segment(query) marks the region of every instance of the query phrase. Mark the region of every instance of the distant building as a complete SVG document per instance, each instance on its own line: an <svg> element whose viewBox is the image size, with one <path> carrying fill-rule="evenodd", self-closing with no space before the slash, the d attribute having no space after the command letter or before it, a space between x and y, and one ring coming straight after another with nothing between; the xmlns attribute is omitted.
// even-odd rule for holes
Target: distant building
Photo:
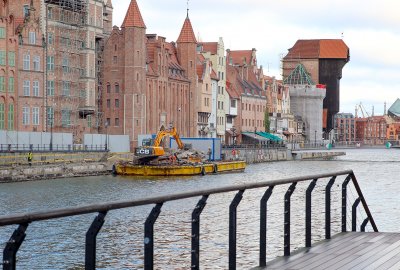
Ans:
<svg viewBox="0 0 400 270"><path fill-rule="evenodd" d="M364 118L356 118L356 140L361 142L365 144L376 145L380 145L385 143L387 139L386 140L387 132L387 121L385 116L371 116Z"/></svg>
<svg viewBox="0 0 400 270"><path fill-rule="evenodd" d="M356 122L354 117L353 114L349 113L339 113L335 115L334 120L334 140L337 142L355 142L356 140Z"/></svg>
<svg viewBox="0 0 400 270"><path fill-rule="evenodd" d="M323 121L322 117L323 105L323 100L326 94L326 90L324 85L316 85L302 64L298 64L294 70L285 78L284 85L289 88L291 103L290 109L292 113L302 119L304 129L301 133L305 135L305 140L309 142L322 141L322 127Z"/></svg>
<svg viewBox="0 0 400 270"><path fill-rule="evenodd" d="M324 110L323 115L323 127L327 135L333 128L333 118L335 114L339 112L339 103L340 81L342 77L342 70L344 66L350 59L349 49L342 39L317 39L315 40L298 40L292 48L290 48L288 53L283 59L283 79L286 79L299 63L303 64L306 70L309 72L312 79L316 84L321 84L326 85L326 96L323 102L323 106Z"/></svg>

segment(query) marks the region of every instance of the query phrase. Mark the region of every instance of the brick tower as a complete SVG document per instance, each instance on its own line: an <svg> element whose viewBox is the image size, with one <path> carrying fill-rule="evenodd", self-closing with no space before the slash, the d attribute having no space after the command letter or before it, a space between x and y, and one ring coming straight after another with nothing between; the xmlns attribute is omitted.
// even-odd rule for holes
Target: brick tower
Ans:
<svg viewBox="0 0 400 270"><path fill-rule="evenodd" d="M187 16L185 20L179 36L177 42L177 51L178 59L181 65L185 70L185 74L190 82L189 109L189 115L190 113L189 122L186 126L189 132L188 131L189 136L196 136L197 114L198 108L196 108L197 104L198 94L197 88L196 57L196 51L197 43L189 17L187 12Z"/></svg>

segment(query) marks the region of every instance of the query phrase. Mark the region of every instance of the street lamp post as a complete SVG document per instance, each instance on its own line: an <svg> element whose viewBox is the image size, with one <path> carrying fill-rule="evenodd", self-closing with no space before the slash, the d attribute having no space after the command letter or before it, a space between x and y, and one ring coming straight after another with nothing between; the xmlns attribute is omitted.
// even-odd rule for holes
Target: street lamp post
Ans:
<svg viewBox="0 0 400 270"><path fill-rule="evenodd" d="M317 131L315 130L314 143L315 148L316 146L316 135Z"/></svg>
<svg viewBox="0 0 400 270"><path fill-rule="evenodd" d="M109 150L108 149L107 134L108 134L107 130L108 126L108 121L106 121L105 126L106 133L105 136L106 134L105 139L105 151Z"/></svg>
<svg viewBox="0 0 400 270"><path fill-rule="evenodd" d="M53 107L48 107L53 109L51 109L50 118L50 141L49 150L52 151L53 151L53 133L54 117L54 112Z"/></svg>

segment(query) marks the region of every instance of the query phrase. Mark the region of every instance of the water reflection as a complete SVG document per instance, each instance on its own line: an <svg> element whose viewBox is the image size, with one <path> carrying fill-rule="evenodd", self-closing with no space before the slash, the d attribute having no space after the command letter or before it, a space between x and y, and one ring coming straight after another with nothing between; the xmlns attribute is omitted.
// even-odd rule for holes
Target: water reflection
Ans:
<svg viewBox="0 0 400 270"><path fill-rule="evenodd" d="M354 170L380 231L399 231L400 217L398 213L397 191L400 184L394 176L400 173L399 159L400 151L393 149L348 150L347 155L328 161L303 161L281 162L250 165L244 173L189 177L178 177L165 179L104 176L6 184L0 184L0 215L18 213L109 201L141 198L190 190L305 175L338 171L349 169ZM96 214L90 214L79 217L72 217L35 223L28 227L26 240L18 253L18 269L84 269L84 241L86 231ZM98 237L97 258L97 268L102 269L143 269L143 224L152 206L144 206L133 209L124 209L111 212L107 214L105 223ZM191 213L199 198L193 198L166 203L155 225L155 269L190 269ZM229 193L210 196L201 217L200 261L203 269L226 269L228 264L228 230L229 204L236 192ZM258 264L259 214L259 199L266 190L246 190L238 209L237 261L239 269L247 269ZM268 205L268 260L283 253L283 197L288 186L278 186L274 190ZM304 196L307 185L302 183L297 186L292 198L292 235L291 242L293 249L304 246ZM323 193L328 179L318 183L313 192L313 229L312 241L318 241L324 237L324 217L325 207ZM340 188L341 179L332 187L332 234L340 231ZM2 249L15 227L0 228L0 243ZM351 191L349 196L354 198L355 192ZM363 220L359 213L359 224Z"/></svg>

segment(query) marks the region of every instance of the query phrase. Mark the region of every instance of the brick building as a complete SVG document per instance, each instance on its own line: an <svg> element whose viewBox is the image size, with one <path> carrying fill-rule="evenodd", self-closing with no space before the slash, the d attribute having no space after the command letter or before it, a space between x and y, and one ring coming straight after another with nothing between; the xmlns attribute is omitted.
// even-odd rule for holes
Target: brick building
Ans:
<svg viewBox="0 0 400 270"><path fill-rule="evenodd" d="M7 81L7 94L1 98L4 105L0 105L0 128L5 129L23 131L48 131L73 133L75 142L81 142L83 133L97 131L97 126L91 122L96 119L96 110L98 78L97 72L99 65L97 57L99 53L96 47L97 42L107 37L107 32L111 32L112 6L110 0L99 1L95 0L22 0L18 1L5 1L1 9L3 25L4 42L0 36L0 62L3 54L7 60L4 70L4 76Z"/></svg>
<svg viewBox="0 0 400 270"><path fill-rule="evenodd" d="M326 135L333 129L333 118L335 114L339 112L339 104L340 80L342 77L342 70L345 65L350 59L349 49L342 39L317 39L315 40L298 40L288 53L282 60L283 70L283 78L285 79L299 63L303 64L305 68L310 74L313 81L317 84L321 84L326 85L326 96L323 102L323 126Z"/></svg>
<svg viewBox="0 0 400 270"><path fill-rule="evenodd" d="M198 77L197 68L197 43L188 14L176 43L172 42L166 42L166 38L152 34L146 34L146 27L136 0L132 0L127 12L121 28L114 27L104 47L103 77L102 82L103 86L101 108L107 128L107 132L111 134L129 134L132 148L137 145L138 134L156 134L162 125L167 126L171 124L175 126L182 136L197 136L198 132L199 115L201 100L201 96L197 90Z"/></svg>

